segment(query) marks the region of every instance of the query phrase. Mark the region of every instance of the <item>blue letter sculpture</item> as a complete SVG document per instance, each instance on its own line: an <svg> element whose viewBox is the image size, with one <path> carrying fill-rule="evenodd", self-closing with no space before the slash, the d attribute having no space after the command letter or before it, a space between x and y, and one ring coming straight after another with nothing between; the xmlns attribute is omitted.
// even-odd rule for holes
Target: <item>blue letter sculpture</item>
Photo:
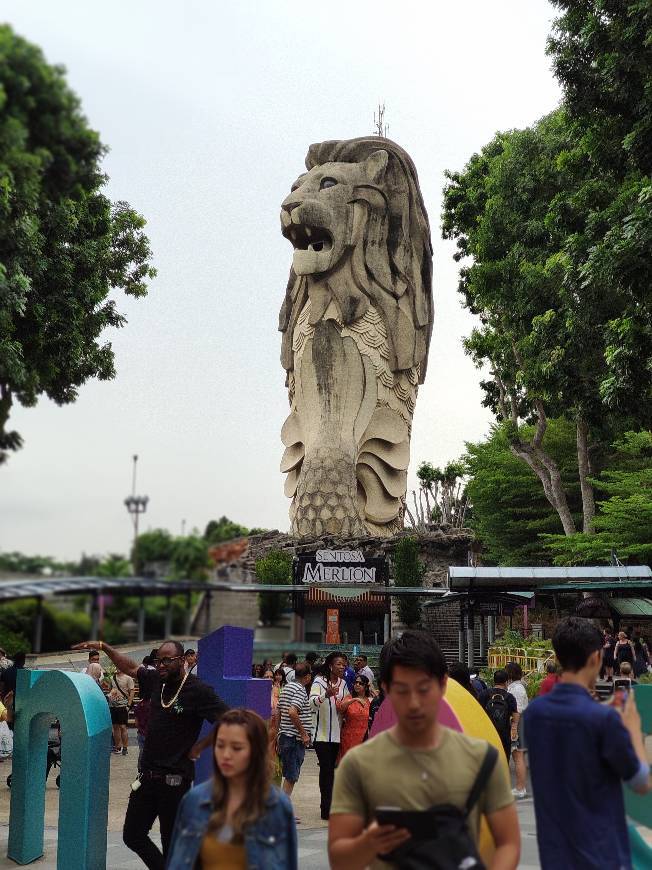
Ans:
<svg viewBox="0 0 652 870"><path fill-rule="evenodd" d="M251 629L229 626L224 626L199 640L198 676L205 682L212 686L220 697L231 707L245 707L253 710L265 719L269 719L271 712L271 680L251 678L254 633ZM195 782L199 783L209 778L212 774L212 750L209 748L203 752L196 765ZM208 733L211 727L204 723L202 736Z"/></svg>
<svg viewBox="0 0 652 870"><path fill-rule="evenodd" d="M58 870L106 870L106 860L111 720L106 700L95 682L83 674L59 671L19 670L17 680L8 857L21 865L31 863L43 855L45 797L45 778L48 732L51 721L57 717L61 727L61 757L57 865Z"/></svg>

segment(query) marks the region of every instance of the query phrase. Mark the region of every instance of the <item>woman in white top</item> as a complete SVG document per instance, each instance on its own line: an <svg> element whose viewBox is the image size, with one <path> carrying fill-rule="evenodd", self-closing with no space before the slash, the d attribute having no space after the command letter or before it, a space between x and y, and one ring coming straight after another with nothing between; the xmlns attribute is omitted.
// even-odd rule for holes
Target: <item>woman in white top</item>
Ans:
<svg viewBox="0 0 652 870"><path fill-rule="evenodd" d="M337 652L333 652L326 657L322 671L313 681L310 692L309 703L313 718L312 731L313 746L317 755L319 764L319 783L321 799L321 818L325 820L329 818L333 787L335 768L340 747L340 735L342 715L342 702L350 694L343 677L345 666L344 656Z"/></svg>
<svg viewBox="0 0 652 870"><path fill-rule="evenodd" d="M516 798L521 799L526 797L526 769L524 753L526 749L523 725L523 714L528 705L527 691L521 681L523 675L521 667L518 663L509 662L505 668L509 677L508 690L514 697L517 705L517 714L512 717L511 734L512 750L516 779L516 784L512 792Z"/></svg>

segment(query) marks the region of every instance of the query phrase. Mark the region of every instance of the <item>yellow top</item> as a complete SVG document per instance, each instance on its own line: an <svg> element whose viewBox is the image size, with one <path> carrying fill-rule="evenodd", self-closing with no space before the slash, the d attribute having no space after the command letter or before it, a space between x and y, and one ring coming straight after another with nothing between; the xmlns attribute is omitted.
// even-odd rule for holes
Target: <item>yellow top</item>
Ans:
<svg viewBox="0 0 652 870"><path fill-rule="evenodd" d="M247 870L247 864L245 846L222 842L218 841L214 836L208 834L203 838L200 854L200 864L201 870Z"/></svg>

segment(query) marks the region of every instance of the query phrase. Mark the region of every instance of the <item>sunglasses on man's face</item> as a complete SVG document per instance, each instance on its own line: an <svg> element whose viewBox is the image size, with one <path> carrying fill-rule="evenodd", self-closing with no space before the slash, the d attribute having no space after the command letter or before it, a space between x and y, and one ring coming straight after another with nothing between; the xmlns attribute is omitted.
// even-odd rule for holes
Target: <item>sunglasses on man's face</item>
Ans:
<svg viewBox="0 0 652 870"><path fill-rule="evenodd" d="M164 657L156 659L156 666L161 666L168 667L172 662L185 657L182 655L178 655L173 657Z"/></svg>

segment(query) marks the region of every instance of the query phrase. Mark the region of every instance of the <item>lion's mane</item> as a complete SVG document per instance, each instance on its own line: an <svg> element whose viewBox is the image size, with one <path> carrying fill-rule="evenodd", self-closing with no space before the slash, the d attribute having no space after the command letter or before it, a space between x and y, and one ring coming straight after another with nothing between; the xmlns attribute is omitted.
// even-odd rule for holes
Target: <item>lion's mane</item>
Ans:
<svg viewBox="0 0 652 870"><path fill-rule="evenodd" d="M359 318L371 303L381 312L386 326L390 354L389 365L394 374L418 367L420 384L424 382L433 320L432 287L432 248L428 218L420 191L416 169L409 155L397 143L382 137L370 136L347 140L333 140L311 145L305 161L308 170L325 163L362 163L375 152L382 150L388 153L388 164L383 180L378 186L360 190L359 196L351 205L352 209L362 206L366 212L363 233L347 255L349 261L338 263L324 278L340 303L342 322L345 326ZM298 276L291 269L278 327L283 334L281 360L288 373L294 369L292 345L295 326L308 299L311 284L320 281L313 276ZM343 293L348 304L341 304Z"/></svg>

